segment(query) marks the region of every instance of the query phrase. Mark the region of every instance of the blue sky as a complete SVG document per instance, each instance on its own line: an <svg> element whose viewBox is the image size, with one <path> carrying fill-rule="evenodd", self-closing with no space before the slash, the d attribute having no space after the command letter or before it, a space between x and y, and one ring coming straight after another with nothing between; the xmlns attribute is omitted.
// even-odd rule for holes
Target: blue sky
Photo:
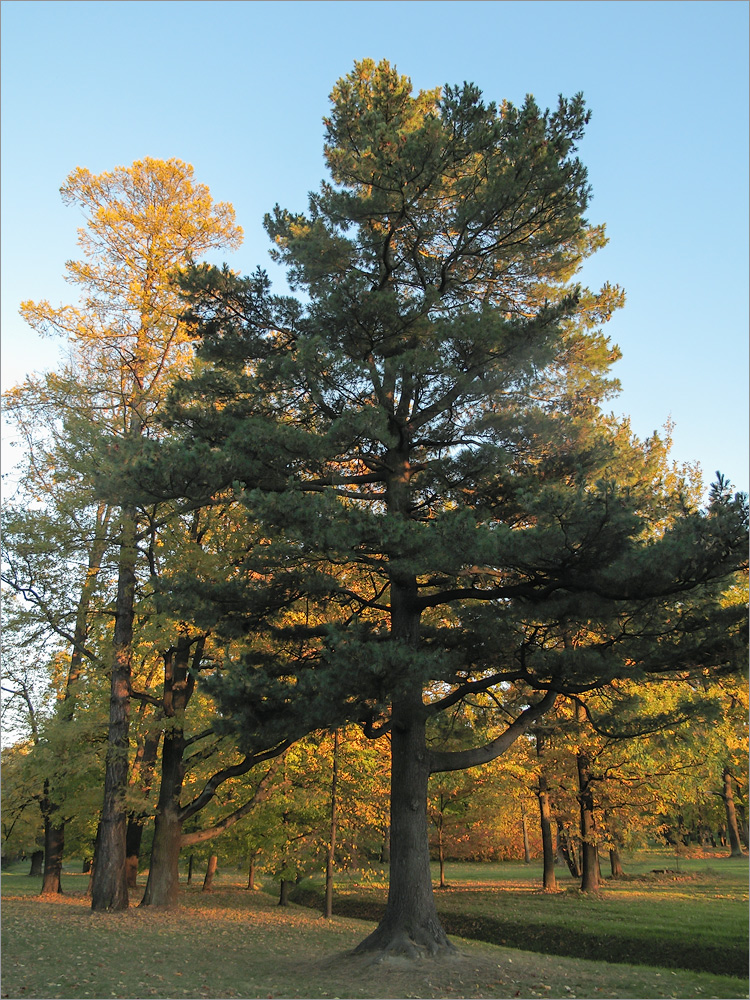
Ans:
<svg viewBox="0 0 750 1000"><path fill-rule="evenodd" d="M115 2L6 0L2 4L2 382L5 389L29 371L56 365L56 344L38 340L17 315L22 299L73 302L75 292L62 279L65 260L76 256L77 210L62 206L58 188L77 165L99 173L147 156L185 159L217 200L232 201L246 237L242 249L227 258L232 267L248 273L260 262L275 277L261 218L275 203L299 211L324 175L321 121L332 85L360 58L388 59L420 89L467 80L478 83L488 100L520 102L530 92L544 107L582 90L594 115L580 150L594 188L589 220L606 223L611 244L588 263L582 277L592 287L608 280L625 287L627 304L606 329L624 354L615 371L624 389L611 408L630 417L639 436L675 421L673 458L701 463L707 481L718 468L741 490L748 486L748 4L739 0L702 2L493 0L330 0Z"/></svg>

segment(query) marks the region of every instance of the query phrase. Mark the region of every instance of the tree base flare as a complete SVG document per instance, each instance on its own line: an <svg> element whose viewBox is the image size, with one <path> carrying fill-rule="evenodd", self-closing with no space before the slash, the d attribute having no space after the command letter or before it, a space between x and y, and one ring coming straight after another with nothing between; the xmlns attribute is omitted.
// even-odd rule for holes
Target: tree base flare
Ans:
<svg viewBox="0 0 750 1000"><path fill-rule="evenodd" d="M391 927L386 924L382 924L354 949L353 955L371 955L375 963L399 961L415 962L438 957L457 957L460 953L448 938L439 923L429 922L409 927Z"/></svg>

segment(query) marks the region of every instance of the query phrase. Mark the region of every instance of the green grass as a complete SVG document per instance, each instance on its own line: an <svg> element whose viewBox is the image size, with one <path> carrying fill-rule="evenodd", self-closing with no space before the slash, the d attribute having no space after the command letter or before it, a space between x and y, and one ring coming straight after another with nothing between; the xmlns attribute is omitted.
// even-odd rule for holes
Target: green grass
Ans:
<svg viewBox="0 0 750 1000"><path fill-rule="evenodd" d="M581 894L572 878L559 874L559 892L552 894L541 892L541 867L537 862L527 866L515 864L447 865L448 888L435 891L438 910L448 933L543 953L616 962L653 965L744 976L748 967L748 859L679 859L679 871L655 874L650 869L676 867L675 859L654 854L630 860L625 881L606 880L601 893ZM343 881L337 892L337 910L343 915L378 919L386 894L386 885L357 885ZM311 890L299 892L297 899L318 905L320 888L313 885Z"/></svg>
<svg viewBox="0 0 750 1000"><path fill-rule="evenodd" d="M415 966L392 961L373 966L371 959L350 956L351 949L368 933L373 924L340 915L326 922L315 911L298 906L279 908L273 895L242 890L242 873L223 870L214 893L202 894L199 879L183 890L180 907L170 912L136 908L120 914L93 914L84 895L88 877L65 872L65 895L52 901L37 897L41 882L17 871L2 874L2 996L11 998L252 997L324 998L491 997L747 998L747 979L655 965L620 964L548 955L455 938L463 956L455 962L429 962ZM747 892L747 863L715 861L695 865L698 878L688 881L618 886L591 900L571 891L552 896L536 892L537 869L518 865L448 866L448 880L466 887L437 892L438 905L447 912L449 903L480 922L500 908L530 926L546 913L548 927L580 928L581 935L591 934L592 921L622 935L646 926L642 940L655 933L671 934L673 924L660 922L669 911L677 928L677 906L692 943L701 931L712 940L728 940L728 926L747 925L747 910L740 897ZM341 886L335 895L338 908L348 898L382 896L382 887ZM650 902L666 907L658 919L639 897L655 890ZM727 906L729 916L709 918Z"/></svg>

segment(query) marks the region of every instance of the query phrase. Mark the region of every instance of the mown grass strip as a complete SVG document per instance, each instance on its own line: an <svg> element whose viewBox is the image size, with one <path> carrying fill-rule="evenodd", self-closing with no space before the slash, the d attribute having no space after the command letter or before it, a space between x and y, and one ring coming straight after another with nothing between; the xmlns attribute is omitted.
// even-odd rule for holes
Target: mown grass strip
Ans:
<svg viewBox="0 0 750 1000"><path fill-rule="evenodd" d="M617 934L595 933L585 928L572 928L553 923L525 922L522 916L514 916L513 920L505 920L484 915L449 911L438 901L438 911L447 933L456 936L527 951L591 960L682 969L739 977L747 976L748 953L746 948L728 943L719 945L702 943L696 935L681 941L630 934L622 927ZM378 922L384 911L384 903L348 894L334 896L334 914ZM312 888L298 888L293 895L294 902L319 910L323 905L323 894Z"/></svg>

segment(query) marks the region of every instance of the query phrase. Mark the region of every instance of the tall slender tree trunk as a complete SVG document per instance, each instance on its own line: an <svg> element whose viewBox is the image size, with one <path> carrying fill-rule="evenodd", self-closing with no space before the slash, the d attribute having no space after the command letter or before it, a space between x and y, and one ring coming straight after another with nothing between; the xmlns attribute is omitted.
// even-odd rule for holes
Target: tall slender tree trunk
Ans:
<svg viewBox="0 0 750 1000"><path fill-rule="evenodd" d="M250 855L248 867L248 875L247 890L256 891L255 872L257 856L257 852L254 852ZM191 859L192 861L192 854Z"/></svg>
<svg viewBox="0 0 750 1000"><path fill-rule="evenodd" d="M217 869L218 859L217 855L213 854L209 857L207 869L204 879L202 891L207 892L212 890L214 877Z"/></svg>
<svg viewBox="0 0 750 1000"><path fill-rule="evenodd" d="M573 878L581 878L581 868L577 852L571 838L562 824L559 821L557 825L558 843L558 847L569 870Z"/></svg>
<svg viewBox="0 0 750 1000"><path fill-rule="evenodd" d="M599 887L599 865L594 808L593 789L590 767L590 758L585 749L580 747L576 755L579 791L581 853L582 863L581 888L583 892L596 891ZM576 719L581 725L586 720L581 704L576 704Z"/></svg>
<svg viewBox="0 0 750 1000"><path fill-rule="evenodd" d="M723 788L722 797L724 801L731 857L742 857L743 853L734 800L733 781L729 768L725 767L723 771Z"/></svg>
<svg viewBox="0 0 750 1000"><path fill-rule="evenodd" d="M524 864L530 864L531 858L526 814L523 802L521 805L521 821L524 856Z"/></svg>
<svg viewBox="0 0 750 1000"><path fill-rule="evenodd" d="M446 888L445 871L444 829L444 817L442 797L441 795L441 808L439 813L437 822L438 844L439 878L439 888Z"/></svg>
<svg viewBox="0 0 750 1000"><path fill-rule="evenodd" d="M119 561L110 698L110 708L103 805L100 823L99 849L92 890L92 910L97 911L116 911L126 909L129 905L126 864L127 811L125 801L128 771L131 671L135 590L136 544L136 509L129 506L122 509L122 536Z"/></svg>
<svg viewBox="0 0 750 1000"><path fill-rule="evenodd" d="M329 843L327 852L326 867L325 896L324 915L327 919L332 917L333 902L333 872L335 855L337 828L337 810L338 804L337 795L339 756L339 732L335 729L334 736L332 759L331 798Z"/></svg>
<svg viewBox="0 0 750 1000"><path fill-rule="evenodd" d="M547 777L540 767L537 792L540 814L540 824L543 852L543 886L546 891L554 892L557 888L555 868L555 848L553 840L551 813ZM536 749L538 758L542 758L544 751L544 736L540 733L536 733Z"/></svg>

